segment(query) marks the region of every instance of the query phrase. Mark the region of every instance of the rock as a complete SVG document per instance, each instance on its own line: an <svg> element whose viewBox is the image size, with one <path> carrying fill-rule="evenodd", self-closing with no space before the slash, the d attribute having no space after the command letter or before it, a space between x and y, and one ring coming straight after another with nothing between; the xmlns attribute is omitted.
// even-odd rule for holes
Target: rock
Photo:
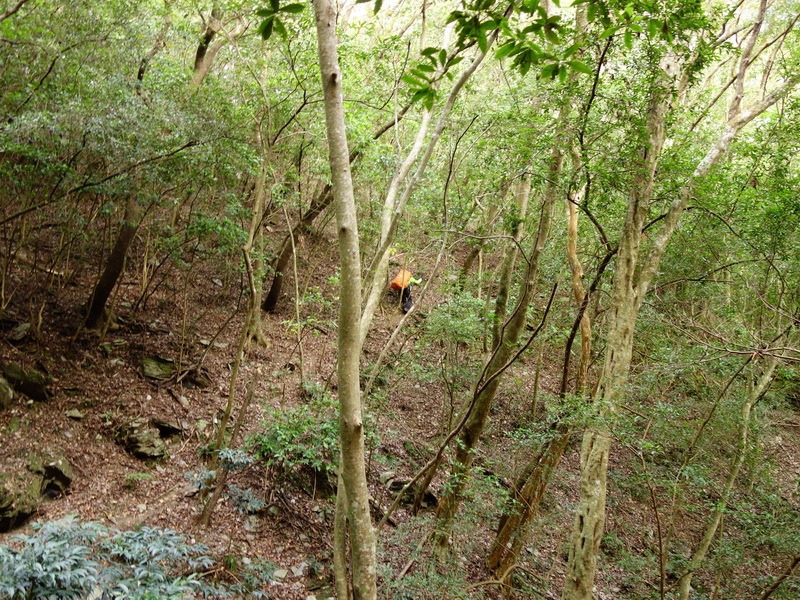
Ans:
<svg viewBox="0 0 800 600"><path fill-rule="evenodd" d="M34 514L40 500L40 491L43 477L40 475L24 471L18 474L0 473L0 533L5 533L21 525Z"/></svg>
<svg viewBox="0 0 800 600"><path fill-rule="evenodd" d="M42 476L40 491L41 495L45 496L52 499L64 495L74 479L74 472L68 460L62 456L42 456L35 454L31 454L28 458L28 471Z"/></svg>
<svg viewBox="0 0 800 600"><path fill-rule="evenodd" d="M165 420L157 418L153 418L150 422L159 432L160 437L165 438L169 438L181 434L183 430L179 424L169 422Z"/></svg>
<svg viewBox="0 0 800 600"><path fill-rule="evenodd" d="M176 369L173 360L159 356L151 356L147 357L143 357L141 361L144 375L149 378L159 380L165 380L171 378L174 374Z"/></svg>
<svg viewBox="0 0 800 600"><path fill-rule="evenodd" d="M295 577L302 577L309 565L304 561L291 568L292 572Z"/></svg>
<svg viewBox="0 0 800 600"><path fill-rule="evenodd" d="M29 454L26 466L19 465L16 471L0 473L0 532L6 532L21 525L35 513L42 497L55 498L62 496L70 485L74 477L72 467L64 457L33 454Z"/></svg>
<svg viewBox="0 0 800 600"><path fill-rule="evenodd" d="M85 418L84 413L77 409L72 409L65 412L65 415L69 418L75 420L81 420Z"/></svg>
<svg viewBox="0 0 800 600"><path fill-rule="evenodd" d="M21 419L17 416L13 416L9 421L6 431L8 434L12 434L16 432L20 429L21 423Z"/></svg>
<svg viewBox="0 0 800 600"><path fill-rule="evenodd" d="M156 460L164 457L167 451L166 445L161 438L159 431L156 427L151 425L147 419L138 418L124 425L117 430L116 437L117 441L131 454L136 457L145 460Z"/></svg>
<svg viewBox="0 0 800 600"><path fill-rule="evenodd" d="M10 342L14 343L18 343L24 341L26 337L28 337L31 325L29 322L21 324L16 327L8 334L7 338Z"/></svg>
<svg viewBox="0 0 800 600"><path fill-rule="evenodd" d="M288 575L288 571L285 569L278 569L273 572L273 578L277 580L281 580L285 579Z"/></svg>
<svg viewBox="0 0 800 600"><path fill-rule="evenodd" d="M25 395L31 399L38 402L45 402L53 397L53 393L47 387L52 384L52 377L34 369L27 369L15 363L8 363L2 366L2 371L6 379L13 389Z"/></svg>
<svg viewBox="0 0 800 600"><path fill-rule="evenodd" d="M245 521L243 526L246 531L253 533L256 533L260 531L262 527L260 519L255 515L249 515Z"/></svg>
<svg viewBox="0 0 800 600"><path fill-rule="evenodd" d="M182 381L187 384L202 389L208 388L211 384L211 380L206 369L202 368L191 368L184 372L182 376Z"/></svg>
<svg viewBox="0 0 800 600"><path fill-rule="evenodd" d="M14 395L12 387L9 383L5 378L0 376L0 409L4 409L8 408L13 400Z"/></svg>
<svg viewBox="0 0 800 600"><path fill-rule="evenodd" d="M384 485L385 485L397 475L396 471L388 471L381 473L379 476L380 482Z"/></svg>

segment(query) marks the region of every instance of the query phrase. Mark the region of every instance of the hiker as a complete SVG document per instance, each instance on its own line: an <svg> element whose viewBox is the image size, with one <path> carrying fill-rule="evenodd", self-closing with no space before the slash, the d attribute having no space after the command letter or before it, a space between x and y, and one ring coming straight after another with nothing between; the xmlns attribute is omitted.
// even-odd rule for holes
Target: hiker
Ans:
<svg viewBox="0 0 800 600"><path fill-rule="evenodd" d="M412 276L411 272L405 269L400 269L398 273L391 283L391 288L401 292L401 303L403 312L406 313L412 308L413 304L411 293L411 284L420 284L422 280L416 279Z"/></svg>

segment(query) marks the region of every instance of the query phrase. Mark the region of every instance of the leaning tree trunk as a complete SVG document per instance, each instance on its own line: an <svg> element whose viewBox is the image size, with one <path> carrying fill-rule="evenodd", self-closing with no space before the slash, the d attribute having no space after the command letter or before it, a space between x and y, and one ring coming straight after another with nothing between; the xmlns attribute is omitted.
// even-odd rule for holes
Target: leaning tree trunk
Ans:
<svg viewBox="0 0 800 600"><path fill-rule="evenodd" d="M694 573L700 568L703 563L721 523L736 480L747 455L752 409L756 402L763 396L772 380L778 361L778 357L772 357L765 369L758 378L757 384L750 389L742 405L736 451L731 461L730 469L718 501L714 505L714 509L703 536L689 562L686 573L680 578L679 593L679 600L688 600L692 589L691 584Z"/></svg>
<svg viewBox="0 0 800 600"><path fill-rule="evenodd" d="M342 79L338 61L335 8L329 0L314 0L318 44L319 62L324 94L329 156L337 217L341 278L337 368L340 414L341 479L344 485L350 536L350 561L352 572L352 589L356 600L373 600L376 596L376 546L370 515L364 456L364 430L361 412L359 360L360 354L359 332L361 296L360 259L357 223L344 118ZM346 573L337 572L337 578L345 577Z"/></svg>
<svg viewBox="0 0 800 600"><path fill-rule="evenodd" d="M500 576L518 562L521 551L527 542L530 526L539 508L545 491L561 459L570 439L571 426L558 422L552 428L553 438L540 449L524 471L513 492L509 506L501 520L497 535L490 550L487 565ZM577 206L585 188L567 197L567 254L571 267L573 295L579 308L576 323L580 331L581 349L575 380L575 395L583 395L591 354L591 322L586 310L588 299L583 283L584 272L577 253L578 223ZM566 348L561 387L559 395L563 398L567 391L572 343L568 343ZM573 148L573 163L577 173L583 165ZM576 332L574 327L570 342Z"/></svg>
<svg viewBox="0 0 800 600"><path fill-rule="evenodd" d="M644 140L642 161L635 177L618 257L612 299L614 310L611 315L604 365L595 399L602 408L598 425L586 430L581 455L581 494L575 521L563 596L564 600L591 600L598 552L605 518L606 472L611 439L607 424L616 411L624 393L632 353L633 331L641 303L658 269L661 259L694 190L694 186L720 161L741 129L798 85L798 75L793 75L769 93L763 93L758 101L746 111L742 109L747 71L753 63L751 56L766 11L766 0L761 0L758 15L747 42L739 56L739 66L732 85L733 95L723 130L671 204L661 223L661 227L652 240L651 249L637 275L643 217L636 214L646 210L652 195L655 167L663 145L665 116L668 103L667 80L657 85L647 116L648 140ZM666 71L674 71L674 66L666 58L662 63Z"/></svg>
<svg viewBox="0 0 800 600"><path fill-rule="evenodd" d="M547 185L541 208L537 234L528 262L525 277L522 282L516 307L504 326L498 329L499 340L493 340L492 346L495 350L483 372L489 382L477 395L461 432L457 438L455 460L449 477L453 483L444 496L437 512L438 530L435 540L439 557L443 556L449 544L449 534L465 488L468 474L471 469L475 448L481 437L501 379L498 375L506 366L513 353L527 321L527 311L534 294L539 271L539 261L549 236L564 154L557 143L551 154ZM478 380L474 387L476 391L484 382Z"/></svg>
<svg viewBox="0 0 800 600"><path fill-rule="evenodd" d="M122 223L114 246L101 276L94 289L89 301L86 316L85 327L90 328L96 328L102 324L102 318L109 298L124 268L129 247L138 228L140 211L136 195L131 192L126 202Z"/></svg>

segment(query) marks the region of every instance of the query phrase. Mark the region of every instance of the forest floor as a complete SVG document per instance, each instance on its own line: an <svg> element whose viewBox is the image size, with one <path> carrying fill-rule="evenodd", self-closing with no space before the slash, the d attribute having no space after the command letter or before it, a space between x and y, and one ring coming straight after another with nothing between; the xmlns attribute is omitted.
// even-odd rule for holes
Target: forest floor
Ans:
<svg viewBox="0 0 800 600"><path fill-rule="evenodd" d="M9 282L18 292L6 311L0 362L15 362L44 371L53 377L54 399L40 404L17 398L11 408L0 413L0 459L4 469L24 461L31 452L65 455L77 473L67 495L43 503L32 520L49 521L69 515L123 529L146 525L170 528L208 546L219 570L215 576L235 578L235 565L263 558L287 573L266 588L272 598L325 598L324 590L307 588L311 566L322 565L322 579L330 578L334 499L308 480L280 477L259 463L231 475L228 484L255 490L266 506L251 517L238 512L232 500L223 497L207 530L195 524L204 504L189 478L205 468L204 452L227 404L232 368L241 331L243 307L237 281L195 272L183 288L165 283L145 304L133 310L142 288L131 266L114 299L118 325L103 334L78 329L90 281L55 282L46 297L36 296L44 273L12 273ZM295 334L293 284L288 280L276 314L261 316L266 345L248 347L235 386L235 418L248 382L253 382L256 400L249 406L238 445L265 427L265 414L272 408L296 407L308 401L301 384L301 376L336 395L336 315L335 290L320 265L336 263L331 239L316 247L314 265L301 264L304 290L319 290L314 304L306 305L301 354ZM392 500L383 482L392 472L397 479L412 477L442 439L440 421L447 395L439 379L419 376L393 365L409 355L417 363L438 364L438 349L419 343L419 331L426 312L441 300L434 295L420 300L418 310L393 346L381 379L382 399L367 407L375 424L375 442L369 455L369 479L377 521ZM525 458L506 435L529 409L538 357L533 351L515 365L501 388L477 463L487 476L466 505L453 537L461 558L440 576L467 580L473 598L498 598L497 586L479 584L494 578L483 566L500 507L497 492L507 488ZM546 498L542 514L524 558L530 586L544 597L556 597L563 578L572 511L578 496L579 439L572 442ZM392 598L399 577L424 579L426 550L414 551L430 530L432 509L413 519L404 505L380 533L382 596ZM181 432L169 444L167 457L158 461L138 460L115 441L116 428L137 417L161 419L177 425ZM635 538L653 529L649 504L617 493L606 530L631 548L649 543ZM402 315L387 295L365 348L364 365L371 366ZM795 479L800 475L800 446L795 421L773 450ZM626 597L626 574L607 564L598 598ZM177 365L176 375L161 381L143 375L142 359L149 356L167 357ZM185 368L200 363L209 384L203 388L178 381ZM541 389L555 391L555 367L545 355ZM33 323L22 340L7 339L14 323ZM615 451L610 469L617 472L629 468ZM0 536L1 544L28 527ZM433 483L435 493L442 486L442 473Z"/></svg>

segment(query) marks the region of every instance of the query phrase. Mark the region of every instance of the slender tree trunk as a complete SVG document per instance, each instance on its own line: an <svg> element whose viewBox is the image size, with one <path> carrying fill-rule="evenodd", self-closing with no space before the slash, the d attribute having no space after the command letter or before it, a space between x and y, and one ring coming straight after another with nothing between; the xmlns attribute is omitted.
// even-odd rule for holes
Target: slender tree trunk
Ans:
<svg viewBox="0 0 800 600"><path fill-rule="evenodd" d="M361 412L360 385L359 377L361 297L360 260L357 223L344 118L342 79L338 61L335 8L329 0L314 0L320 69L324 94L329 157L337 216L341 277L337 370L340 410L341 475L345 490L351 549L352 588L355 600L373 600L376 596L376 554L375 539L371 521L364 455L364 430Z"/></svg>
<svg viewBox="0 0 800 600"><path fill-rule="evenodd" d="M511 233L512 239L508 246L503 260L495 305L495 311L492 332L493 345L498 343L500 339L500 328L504 322L507 312L507 304L514 270L519 251L519 246L524 233L531 188L530 166L528 166L518 187L516 196L517 202L518 222L514 223Z"/></svg>
<svg viewBox="0 0 800 600"><path fill-rule="evenodd" d="M115 243L102 274L94 289L89 301L85 324L87 328L95 328L101 325L104 312L109 298L123 270L130 245L139 226L140 210L137 199L135 194L131 193L127 198L122 223Z"/></svg>
<svg viewBox="0 0 800 600"><path fill-rule="evenodd" d="M518 562L520 554L527 540L531 523L537 513L545 491L561 459L570 439L571 427L558 423L553 428L553 437L526 468L512 496L510 508L501 519L500 526L486 563L500 576ZM567 199L567 255L571 266L573 294L579 308L578 318L581 340L581 354L576 372L575 393L579 395L583 394L591 355L591 325L589 316L585 311L587 298L583 283L583 269L577 254L578 220L577 206L583 193L582 188L580 193L569 195ZM560 393L561 398L566 395L569 370L569 356L572 344L568 344ZM573 163L576 173L581 168L580 159L573 147Z"/></svg>
<svg viewBox="0 0 800 600"><path fill-rule="evenodd" d="M679 593L680 600L688 600L692 589L691 584L694 573L700 568L705 559L720 525L736 480L746 457L750 428L752 408L766 391L771 382L778 363L778 357L772 357L763 373L759 376L757 384L749 391L742 405L739 426L738 440L735 454L732 458L730 469L718 501L715 506L702 538L691 558L686 572L680 580Z"/></svg>
<svg viewBox="0 0 800 600"><path fill-rule="evenodd" d="M438 556L443 557L449 544L449 533L462 496L472 464L475 448L481 437L501 379L493 376L505 367L512 355L527 321L527 310L535 291L539 270L539 261L549 236L563 160L563 151L556 144L551 154L548 181L541 208L537 234L528 262L525 277L522 282L517 305L504 326L498 330L499 340L493 340L492 347L496 348L483 372L487 379L492 378L477 396L457 441L455 458L450 477L452 484L443 498L438 510L438 532L435 538ZM477 381L472 389L478 390L483 381Z"/></svg>
<svg viewBox="0 0 800 600"><path fill-rule="evenodd" d="M647 135L642 148L643 157L630 196L629 207L617 261L608 338L604 365L595 399L601 408L598 425L588 428L584 436L581 458L581 496L574 524L566 581L562 597L566 600L591 600L596 564L605 515L606 478L608 457L611 441L608 424L612 419L625 390L633 344L633 330L643 298L656 274L662 257L695 186L726 153L731 143L741 129L794 88L798 84L797 74L769 93L763 93L760 99L747 110L742 110L747 70L752 63L750 58L766 9L766 0L761 0L755 24L739 57L739 67L733 86L733 97L728 111L727 120L719 137L696 167L692 175L671 204L656 235L652 239L650 251L637 274L643 218L652 196L655 167L663 145L668 81L657 83L648 113ZM676 70L669 58L662 60L663 70L672 77Z"/></svg>

